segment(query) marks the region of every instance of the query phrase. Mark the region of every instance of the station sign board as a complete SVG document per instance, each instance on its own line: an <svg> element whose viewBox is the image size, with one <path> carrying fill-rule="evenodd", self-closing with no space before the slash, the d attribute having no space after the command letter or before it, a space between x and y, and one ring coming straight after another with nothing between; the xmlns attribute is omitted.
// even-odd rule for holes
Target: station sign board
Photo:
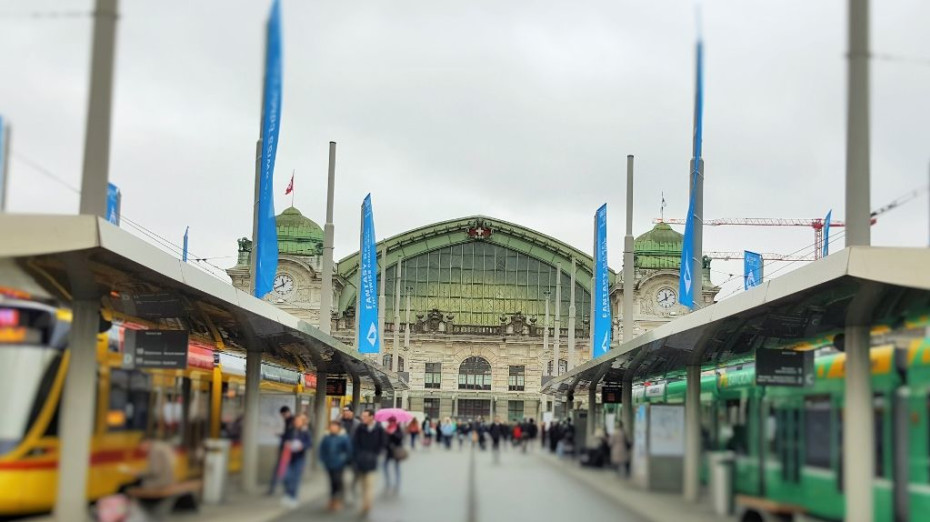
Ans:
<svg viewBox="0 0 930 522"><path fill-rule="evenodd" d="M781 350L775 349L757 349L756 354L756 365L755 369L756 385L781 386L799 387L812 386L814 381L814 360L812 351Z"/></svg>
<svg viewBox="0 0 930 522"><path fill-rule="evenodd" d="M602 404L617 404L622 402L622 388L618 386L603 386L601 392L602 390Z"/></svg>
<svg viewBox="0 0 930 522"><path fill-rule="evenodd" d="M136 368L159 369L186 369L188 365L188 332L184 330L130 330L125 330L124 359L125 366Z"/></svg>
<svg viewBox="0 0 930 522"><path fill-rule="evenodd" d="M328 378L326 382L326 396L345 396L347 391L347 379L343 378Z"/></svg>

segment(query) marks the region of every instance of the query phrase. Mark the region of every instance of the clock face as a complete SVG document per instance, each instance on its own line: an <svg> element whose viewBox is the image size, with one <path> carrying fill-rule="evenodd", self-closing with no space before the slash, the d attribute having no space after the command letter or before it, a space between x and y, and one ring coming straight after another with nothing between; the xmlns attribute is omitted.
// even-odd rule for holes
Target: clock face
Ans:
<svg viewBox="0 0 930 522"><path fill-rule="evenodd" d="M293 279L290 275L283 273L278 273L273 282L273 290L278 294L284 296L290 294L294 289L295 284Z"/></svg>
<svg viewBox="0 0 930 522"><path fill-rule="evenodd" d="M659 306L667 309L673 307L677 302L677 296L676 292L672 288L664 287L659 290L656 295L656 300Z"/></svg>

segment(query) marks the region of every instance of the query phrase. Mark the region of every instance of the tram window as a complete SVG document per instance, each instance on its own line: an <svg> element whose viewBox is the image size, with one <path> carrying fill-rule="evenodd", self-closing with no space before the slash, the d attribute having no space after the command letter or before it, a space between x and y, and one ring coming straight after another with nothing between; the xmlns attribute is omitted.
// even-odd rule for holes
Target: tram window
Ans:
<svg viewBox="0 0 930 522"><path fill-rule="evenodd" d="M235 383L227 383L223 383L223 396L221 406L221 417L222 437L237 441L241 439L242 419L244 415L244 397L241 392L241 386Z"/></svg>
<svg viewBox="0 0 930 522"><path fill-rule="evenodd" d="M831 468L831 404L829 398L819 398L806 401L804 416L805 441L805 464L812 467Z"/></svg>
<svg viewBox="0 0 930 522"><path fill-rule="evenodd" d="M875 446L873 455L874 461L874 472L876 477L881 477L885 476L884 456L884 422L885 400L884 396L879 393L873 396L874 439ZM843 469L843 415L841 410L838 420L838 435L840 471Z"/></svg>
<svg viewBox="0 0 930 522"><path fill-rule="evenodd" d="M141 372L112 369L110 375L110 390L109 405L107 415L107 431L146 431L148 426L150 389L149 376Z"/></svg>

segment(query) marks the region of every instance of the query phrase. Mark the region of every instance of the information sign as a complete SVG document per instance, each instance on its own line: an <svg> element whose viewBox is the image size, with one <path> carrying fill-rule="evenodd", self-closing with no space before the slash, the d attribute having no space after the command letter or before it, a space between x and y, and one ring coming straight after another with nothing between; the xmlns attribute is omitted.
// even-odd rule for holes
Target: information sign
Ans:
<svg viewBox="0 0 930 522"><path fill-rule="evenodd" d="M347 389L347 379L328 378L326 384L326 396L345 396Z"/></svg>
<svg viewBox="0 0 930 522"><path fill-rule="evenodd" d="M758 349L756 353L756 365L755 372L757 385L804 387L813 385L814 379L813 351L778 350L774 349Z"/></svg>
<svg viewBox="0 0 930 522"><path fill-rule="evenodd" d="M130 366L137 368L164 369L186 369L188 364L188 332L183 330L132 330L126 329L124 346L127 354L132 354L131 359L124 357L124 362L128 362Z"/></svg>
<svg viewBox="0 0 930 522"><path fill-rule="evenodd" d="M602 386L602 404L616 404L622 402L622 387L606 386Z"/></svg>

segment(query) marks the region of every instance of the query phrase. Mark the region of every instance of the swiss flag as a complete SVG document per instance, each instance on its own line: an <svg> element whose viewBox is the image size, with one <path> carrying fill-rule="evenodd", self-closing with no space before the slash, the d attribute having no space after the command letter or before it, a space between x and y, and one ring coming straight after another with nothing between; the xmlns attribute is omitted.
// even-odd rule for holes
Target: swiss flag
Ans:
<svg viewBox="0 0 930 522"><path fill-rule="evenodd" d="M292 172L292 176L288 186L287 187L284 195L288 195L292 193L294 189L294 175Z"/></svg>

